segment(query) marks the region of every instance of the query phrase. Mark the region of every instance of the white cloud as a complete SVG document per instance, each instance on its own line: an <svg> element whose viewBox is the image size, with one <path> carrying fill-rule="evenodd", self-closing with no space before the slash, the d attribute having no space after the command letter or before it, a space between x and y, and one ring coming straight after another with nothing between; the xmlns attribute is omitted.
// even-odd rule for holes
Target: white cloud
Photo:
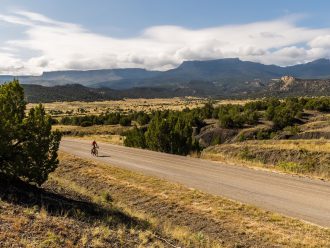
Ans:
<svg viewBox="0 0 330 248"><path fill-rule="evenodd" d="M0 50L0 74L38 74L43 71L73 69L95 69L104 68L135 67L165 70L176 66L185 60L200 60L233 57L270 64L287 65L309 61L322 57L330 57L330 28L316 29L300 27L296 23L296 18L288 18L238 25L231 25L194 30L176 26L157 26L148 28L136 37L121 39L94 33L76 24L57 21L37 13L22 11L18 11L8 15L0 14L0 22L22 27L26 30L21 39L7 41Z"/></svg>
<svg viewBox="0 0 330 248"><path fill-rule="evenodd" d="M311 47L318 48L323 48L330 49L330 35L322 35L324 36L319 36L309 42L309 44Z"/></svg>
<svg viewBox="0 0 330 248"><path fill-rule="evenodd" d="M15 58L9 53L4 52L0 52L0 72L5 72L1 74L10 74L15 71L19 71L23 69L24 67L24 65L20 59Z"/></svg>

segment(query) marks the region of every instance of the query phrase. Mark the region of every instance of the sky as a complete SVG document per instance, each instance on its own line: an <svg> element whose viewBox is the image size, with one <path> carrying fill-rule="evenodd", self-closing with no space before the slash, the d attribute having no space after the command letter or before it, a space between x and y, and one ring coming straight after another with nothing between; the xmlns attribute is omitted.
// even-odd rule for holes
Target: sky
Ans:
<svg viewBox="0 0 330 248"><path fill-rule="evenodd" d="M145 68L151 70L166 70L177 67L182 62L188 60L203 60L227 58L235 58L267 64L285 66L312 61L321 58L330 58L330 1L322 0L248 0L97 0L93 1L81 0L0 0L0 75L38 75L45 71L64 70L80 70L118 68Z"/></svg>

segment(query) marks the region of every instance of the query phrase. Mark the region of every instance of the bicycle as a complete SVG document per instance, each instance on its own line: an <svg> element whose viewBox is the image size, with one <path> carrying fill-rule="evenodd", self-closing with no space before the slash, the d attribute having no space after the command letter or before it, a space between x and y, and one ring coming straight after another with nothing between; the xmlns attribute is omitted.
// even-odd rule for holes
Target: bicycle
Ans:
<svg viewBox="0 0 330 248"><path fill-rule="evenodd" d="M98 148L100 147L93 147L91 150L91 155L94 156L98 157Z"/></svg>

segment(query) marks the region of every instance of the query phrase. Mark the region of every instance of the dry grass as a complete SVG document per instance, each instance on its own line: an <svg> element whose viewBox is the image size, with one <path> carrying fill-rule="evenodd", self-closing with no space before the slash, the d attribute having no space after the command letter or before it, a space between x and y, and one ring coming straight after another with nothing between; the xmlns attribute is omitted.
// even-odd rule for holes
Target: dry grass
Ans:
<svg viewBox="0 0 330 248"><path fill-rule="evenodd" d="M37 194L24 188L24 197L19 201L19 194L10 193L5 200L1 189L0 194L0 247L184 247L330 247L330 230L322 228L251 206L208 194L159 179L89 160L84 160L62 152L60 156L61 163L57 170L51 174L49 179L42 188L46 193ZM60 208L56 212L50 211L50 207L54 208L54 204ZM29 202L21 203L25 199Z"/></svg>
<svg viewBox="0 0 330 248"><path fill-rule="evenodd" d="M97 115L106 112L106 111L115 112L127 113L133 111L143 111L147 113L158 110L176 110L180 111L187 107L191 109L194 108L201 107L209 100L205 98L187 97L174 97L176 98L172 98L138 99L128 99L112 101L81 102L80 101L70 102L63 102L45 103L43 104L47 112L49 113L53 111L60 111L63 113L57 114L52 114L55 116L78 115L93 114ZM243 105L252 100L219 100L215 102L215 106L225 104L238 104ZM37 105L35 104L27 104L27 110ZM84 109L84 112L79 111L79 109Z"/></svg>
<svg viewBox="0 0 330 248"><path fill-rule="evenodd" d="M151 196L140 191L138 196L135 192L133 186L125 182L120 182L115 177L117 176L130 178L130 180L135 178L135 174L128 171L122 170L122 171L111 167L111 170L101 171L97 169L94 171L94 165L86 161L79 159L67 154L64 154L60 157L65 165L64 171L52 174L48 183L71 190L81 195L87 196L92 199L92 201L102 205L110 200L111 205L117 208L131 216L146 221L152 225L152 227L149 233L139 233L139 237L143 244L152 237L172 247L168 244L184 245L184 247L207 247L223 247L214 241L204 238L203 243L205 245L199 246L202 242L197 237L201 235L200 233L195 233L185 227L175 224L177 223L166 222L166 225L159 219L151 213L144 211L142 211L144 202L143 198L149 198ZM90 175L76 175L75 177L83 179L81 180L72 180L74 175L68 172L67 169L77 171L75 167L81 168L82 164ZM139 202L142 201L140 207L138 202L134 204L139 208L132 208L130 203L123 201L124 195L128 196ZM108 173L102 179L101 174L104 173ZM137 185L139 189L145 188ZM121 192L122 189L126 192ZM105 169L105 167L100 168Z"/></svg>
<svg viewBox="0 0 330 248"><path fill-rule="evenodd" d="M124 225L118 226L107 224L105 220L98 220L92 221L82 217L69 217L64 214L55 216L49 213L45 210L34 207L27 207L9 203L0 200L0 246L4 248L9 247L34 247L38 248L47 247L57 248L64 247L125 247L137 247L142 244L147 246L164 247L163 242L160 242L149 230L145 230L134 227L128 227ZM146 241L140 240L139 237L147 234L150 238Z"/></svg>
<svg viewBox="0 0 330 248"><path fill-rule="evenodd" d="M326 120L328 121L315 121L307 122L307 123L300 126L301 130L304 131L329 131L330 120Z"/></svg>
<svg viewBox="0 0 330 248"><path fill-rule="evenodd" d="M117 145L123 145L124 139L123 133L132 127L125 127L118 125L97 125L89 127L85 127L66 125L54 125L52 130L58 130L65 134L67 138L68 137L79 139L88 140L92 141L93 140L104 142Z"/></svg>
<svg viewBox="0 0 330 248"><path fill-rule="evenodd" d="M231 145L240 147L245 146L261 148L276 149L300 150L304 150L316 152L323 152L330 153L330 140L322 139L316 140L318 139L314 140L265 140L249 141L233 144Z"/></svg>
<svg viewBox="0 0 330 248"><path fill-rule="evenodd" d="M124 141L124 136L118 135L86 135L82 136L67 136L65 137L77 139L88 140L91 142L94 140L95 140L98 142L103 142L116 145L123 145Z"/></svg>
<svg viewBox="0 0 330 248"><path fill-rule="evenodd" d="M44 105L47 112L54 110L60 110L64 112L64 115L68 111L74 114L81 114L77 109L84 109L86 112L86 114L99 114L106 111L115 112L119 112L126 113L132 111L143 111L148 113L155 110L181 110L187 107L192 108L201 107L208 100L203 98L187 97L181 98L178 97L174 98L163 98L149 99L129 99L113 101L80 102L79 101L73 102L63 102L45 103ZM28 104L27 109L35 106L37 104Z"/></svg>
<svg viewBox="0 0 330 248"><path fill-rule="evenodd" d="M232 156L225 153L221 153L207 150L207 151L202 152L202 153L198 158L220 162L226 163L226 164L234 166L243 166L253 168L263 168L267 170L275 169L274 168L274 166L268 166L258 161L252 161L243 159L237 156Z"/></svg>
<svg viewBox="0 0 330 248"><path fill-rule="evenodd" d="M224 162L232 164L239 164L244 166L255 167L280 171L329 180L330 178L330 140L321 139L319 140L261 140L247 141L229 144L224 144L211 147L208 148L203 151L201 156L205 159Z"/></svg>
<svg viewBox="0 0 330 248"><path fill-rule="evenodd" d="M299 128L303 131L320 131L329 132L330 130L329 128L330 124L330 114L318 112L316 111L306 111L304 112L310 115L307 122L299 126Z"/></svg>
<svg viewBox="0 0 330 248"><path fill-rule="evenodd" d="M65 125L53 125L52 128L54 130L58 130L64 133L78 136L87 135L106 135L104 134L111 135L119 135L130 129L132 127L124 127L120 125L97 125L86 127L77 126Z"/></svg>
<svg viewBox="0 0 330 248"><path fill-rule="evenodd" d="M215 106L223 105L227 104L240 105L246 105L244 104L254 101L258 101L256 100L249 99L239 100L233 100L230 99L226 100L220 100L215 102L214 105Z"/></svg>
<svg viewBox="0 0 330 248"><path fill-rule="evenodd" d="M75 191L81 191L104 199L100 194L105 192L111 196L113 203L125 212L146 220L162 235L178 241L186 247L319 247L327 247L330 243L330 231L270 212L191 189L151 177L121 169L97 162L83 160L67 154L61 154L62 165L53 175L51 181L66 188L78 187ZM141 239L146 239L142 234Z"/></svg>

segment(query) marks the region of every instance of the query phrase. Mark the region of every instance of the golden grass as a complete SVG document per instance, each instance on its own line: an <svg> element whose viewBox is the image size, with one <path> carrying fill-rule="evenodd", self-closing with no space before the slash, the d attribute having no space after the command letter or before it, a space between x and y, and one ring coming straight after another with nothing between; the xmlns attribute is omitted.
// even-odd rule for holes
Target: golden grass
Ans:
<svg viewBox="0 0 330 248"><path fill-rule="evenodd" d="M123 145L125 137L120 135L86 135L82 136L67 136L65 137L71 138L85 140L91 141L92 142L94 140L98 142L103 142L116 145Z"/></svg>
<svg viewBox="0 0 330 248"><path fill-rule="evenodd" d="M67 154L61 153L62 166L53 174L57 177L67 180L63 186L70 188L70 185L79 185L82 189L82 193L86 190L100 198L101 189L106 190L114 199L114 204L132 215L136 215L151 222L153 227L164 235L178 240L186 247L200 247L241 246L266 247L274 246L281 247L327 247L330 243L330 230L307 224L303 222L250 206L205 193L152 177L114 167L98 162L83 160ZM144 235L141 239L145 240Z"/></svg>
<svg viewBox="0 0 330 248"><path fill-rule="evenodd" d="M234 165L247 166L249 167L293 174L325 180L329 180L330 178L329 166L330 150L330 140L321 139L319 140L253 140L229 144L223 144L207 148L202 152L201 156L202 158Z"/></svg>
<svg viewBox="0 0 330 248"><path fill-rule="evenodd" d="M115 135L121 134L126 131L130 129L132 127L124 127L120 125L97 125L86 127L67 125L53 125L51 129L56 130L63 132L69 132L84 135L89 135L108 134Z"/></svg>
<svg viewBox="0 0 330 248"><path fill-rule="evenodd" d="M266 140L248 141L232 144L231 145L239 147L247 146L252 147L275 149L276 149L303 150L311 151L316 152L330 152L330 140L322 139L318 139L320 140Z"/></svg>
<svg viewBox="0 0 330 248"><path fill-rule="evenodd" d="M154 230L149 229L143 225L136 225L130 226L130 223L120 222L123 221L119 218L120 212L111 204L107 204L98 197L94 196L87 190L70 182L63 181L63 185L70 185L64 196L68 196L68 192L81 192L81 197L90 198L100 206L109 210L115 210L114 214L105 216L101 220L97 215L95 220L92 216L87 216L82 212L78 212L73 216L68 217L68 214L64 212L60 214L49 214L45 207L41 208L9 203L0 199L0 246L5 248L8 247L29 247L38 248L45 247L49 248L74 247L78 248L91 247L164 247L165 241L160 237L155 235ZM70 191L72 187L74 191Z"/></svg>
<svg viewBox="0 0 330 248"><path fill-rule="evenodd" d="M39 210L34 208L10 204L0 200L0 203L2 208L0 214L0 241L1 247L57 247L90 247L90 244L96 242L102 238L92 234L94 229L102 226L102 223L95 223L95 226L91 225L66 217L49 215L44 209Z"/></svg>
<svg viewBox="0 0 330 248"><path fill-rule="evenodd" d="M54 111L61 111L61 114L54 114L54 116L77 115L93 114L95 115L103 113L107 111L114 112L118 112L127 113L131 111L143 111L147 113L158 110L175 110L180 111L186 108L190 108L190 109L204 106L204 104L210 100L206 98L188 97L177 97L173 98L164 98L146 99L142 98L136 99L129 99L110 101L80 102L82 101L66 102L43 103L47 113ZM224 104L236 104L243 105L253 100L218 100L214 102L216 106ZM37 105L38 104L27 104L27 110ZM84 112L79 111L79 109L84 109Z"/></svg>
<svg viewBox="0 0 330 248"><path fill-rule="evenodd" d="M130 111L139 111L150 112L156 110L181 110L187 107L194 108L203 106L207 99L202 98L190 97L184 97L182 98L177 97L173 98L169 98L143 99L144 98L136 99L130 99L111 101L82 102L78 101L72 102L64 102L44 103L45 108L47 112L54 110L60 110L64 112L71 111L76 114L81 114L77 109L83 109L87 112L84 114L99 114L106 111L115 112L117 111L126 113ZM28 104L27 109L35 106L37 104Z"/></svg>
<svg viewBox="0 0 330 248"><path fill-rule="evenodd" d="M211 152L207 151L208 152L203 152L200 156L200 158L204 159L209 160L226 163L227 164L235 166L241 166L259 169L271 170L275 170L274 167L266 166L265 164L258 161L253 161L242 159L238 157L234 156L228 156L227 154Z"/></svg>
<svg viewBox="0 0 330 248"><path fill-rule="evenodd" d="M239 105L246 105L244 104L254 101L258 101L256 100L249 99L237 100L228 99L226 100L221 100L215 101L214 106L224 105L228 104Z"/></svg>
<svg viewBox="0 0 330 248"><path fill-rule="evenodd" d="M163 225L159 219L143 211L136 210L118 199L119 200L109 203L114 208L116 208L130 216L146 221L152 225L151 230L147 230L143 232L132 229L129 231L138 234L142 246L148 244L153 240L159 240L150 247L163 247L161 243L172 244L170 241L162 237L163 235L158 234L159 227ZM94 192L91 188L87 189L86 185L82 185L79 183L66 178L61 174L59 175L55 172L50 176L49 181L50 183L54 182L60 186L87 197L90 198L92 202L103 205L107 205L108 201L105 199L105 195L110 195L107 191L102 191ZM179 241L183 244L190 245L189 247L196 247L195 244L201 243L195 239L199 235L190 231L186 228L173 223L167 222L165 228L160 231L166 236L164 237L170 237ZM208 241L204 241L205 245L198 247L212 247L216 248L221 246L214 242ZM95 171L95 175L89 168L88 172L91 177L86 179L94 180L99 176L99 171ZM73 156L62 153L61 159L70 163L74 161L67 159ZM107 180L111 179L118 183L119 183L116 178L109 174L104 176ZM73 159L79 167L82 162L86 163L82 160ZM128 190L133 186L125 183ZM127 176L131 177L134 173L129 172ZM125 239L122 240L122 245L125 246ZM103 183L104 183L103 179L99 178Z"/></svg>
<svg viewBox="0 0 330 248"><path fill-rule="evenodd" d="M68 137L79 139L92 141L94 140L108 143L118 145L123 145L124 139L123 133L132 127L123 127L119 125L97 125L89 127L85 127L66 125L55 125L51 127L53 130L57 130L62 132Z"/></svg>

